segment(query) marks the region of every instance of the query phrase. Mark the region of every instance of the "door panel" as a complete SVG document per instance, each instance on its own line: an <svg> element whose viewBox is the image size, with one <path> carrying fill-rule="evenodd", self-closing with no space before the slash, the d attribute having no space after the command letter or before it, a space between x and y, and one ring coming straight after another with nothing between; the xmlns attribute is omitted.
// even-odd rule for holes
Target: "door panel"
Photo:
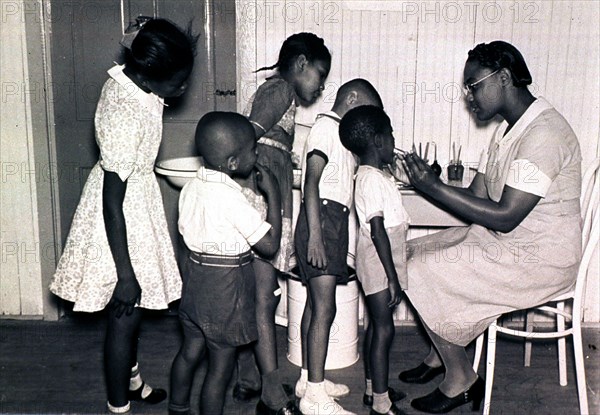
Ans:
<svg viewBox="0 0 600 415"><path fill-rule="evenodd" d="M159 158L181 157L194 154L194 134L196 123L203 114L216 109L235 110L235 94L215 95L215 90L235 91L235 0L115 0L96 2L82 0L62 1L51 1L52 84L54 96L54 111L56 119L56 141L62 242L63 246L87 176L97 161L99 153L94 136L93 118L100 91L107 78L107 71L116 62L123 63L119 42L124 28L139 15L165 17L185 29L191 21L193 33L199 35L194 69L190 78L190 87L182 98L170 100L164 114L164 133ZM181 250L176 224L176 208L179 193L159 177L170 232L177 251ZM215 13L228 13L215 20Z"/></svg>

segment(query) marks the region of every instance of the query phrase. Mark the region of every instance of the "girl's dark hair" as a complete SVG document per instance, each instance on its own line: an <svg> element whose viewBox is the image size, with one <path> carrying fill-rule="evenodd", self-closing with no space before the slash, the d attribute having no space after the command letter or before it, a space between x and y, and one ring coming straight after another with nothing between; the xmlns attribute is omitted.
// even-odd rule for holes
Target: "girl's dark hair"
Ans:
<svg viewBox="0 0 600 415"><path fill-rule="evenodd" d="M481 66L496 70L503 68L509 69L512 75L513 85L517 87L525 87L532 83L532 78L522 54L512 45L503 41L494 41L487 44L483 43L479 44L473 49L468 52L468 60L474 61L478 62Z"/></svg>
<svg viewBox="0 0 600 415"><path fill-rule="evenodd" d="M144 24L131 44L131 48L125 50L125 64L134 71L147 78L159 81L167 80L180 71L193 65L196 44L198 37L191 33L191 22L185 32L167 19L152 19Z"/></svg>
<svg viewBox="0 0 600 415"><path fill-rule="evenodd" d="M340 123L339 130L340 139L345 148L360 157L364 154L373 141L374 135L384 133L386 129L391 128L391 120L382 108L372 105L364 105L353 108L345 114Z"/></svg>
<svg viewBox="0 0 600 415"><path fill-rule="evenodd" d="M287 72L293 64L296 58L300 55L304 55L309 62L317 61L322 61L331 64L331 55L328 49L325 45L323 39L312 33L306 32L300 32L292 35L285 40L280 50L278 60L273 66L259 68L256 72L267 70L271 70L276 68L281 72Z"/></svg>

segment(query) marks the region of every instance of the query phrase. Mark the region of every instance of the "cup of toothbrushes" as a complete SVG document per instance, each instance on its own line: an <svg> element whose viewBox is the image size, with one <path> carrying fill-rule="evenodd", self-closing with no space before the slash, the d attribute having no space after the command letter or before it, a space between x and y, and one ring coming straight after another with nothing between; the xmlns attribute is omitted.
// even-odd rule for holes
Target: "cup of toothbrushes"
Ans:
<svg viewBox="0 0 600 415"><path fill-rule="evenodd" d="M451 162L447 167L447 177L449 181L461 181L463 180L464 170L464 166L463 166L461 161L456 161L451 161Z"/></svg>

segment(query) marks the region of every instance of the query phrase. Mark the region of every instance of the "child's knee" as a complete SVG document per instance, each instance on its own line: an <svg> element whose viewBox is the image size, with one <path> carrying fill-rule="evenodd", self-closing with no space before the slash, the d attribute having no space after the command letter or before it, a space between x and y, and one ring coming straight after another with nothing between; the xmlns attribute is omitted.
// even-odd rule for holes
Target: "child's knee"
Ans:
<svg viewBox="0 0 600 415"><path fill-rule="evenodd" d="M181 358L185 360L189 364L195 364L199 362L202 358L204 354L205 350L205 343L204 339L200 338L186 338L183 343L181 348L180 353Z"/></svg>
<svg viewBox="0 0 600 415"><path fill-rule="evenodd" d="M273 290L269 289L268 291L257 293L256 301L256 305L257 313L273 313L277 307L280 301L281 297L281 288L277 287L277 288Z"/></svg>

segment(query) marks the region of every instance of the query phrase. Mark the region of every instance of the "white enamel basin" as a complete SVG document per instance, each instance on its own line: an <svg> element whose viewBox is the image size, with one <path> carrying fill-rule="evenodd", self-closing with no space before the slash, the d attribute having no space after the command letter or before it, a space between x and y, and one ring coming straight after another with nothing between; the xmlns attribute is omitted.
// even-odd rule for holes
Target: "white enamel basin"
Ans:
<svg viewBox="0 0 600 415"><path fill-rule="evenodd" d="M167 159L159 161L155 164L155 171L156 173L166 177L167 181L177 188L183 187L190 179L196 176L196 172L202 165L202 158L198 156L184 157Z"/></svg>

